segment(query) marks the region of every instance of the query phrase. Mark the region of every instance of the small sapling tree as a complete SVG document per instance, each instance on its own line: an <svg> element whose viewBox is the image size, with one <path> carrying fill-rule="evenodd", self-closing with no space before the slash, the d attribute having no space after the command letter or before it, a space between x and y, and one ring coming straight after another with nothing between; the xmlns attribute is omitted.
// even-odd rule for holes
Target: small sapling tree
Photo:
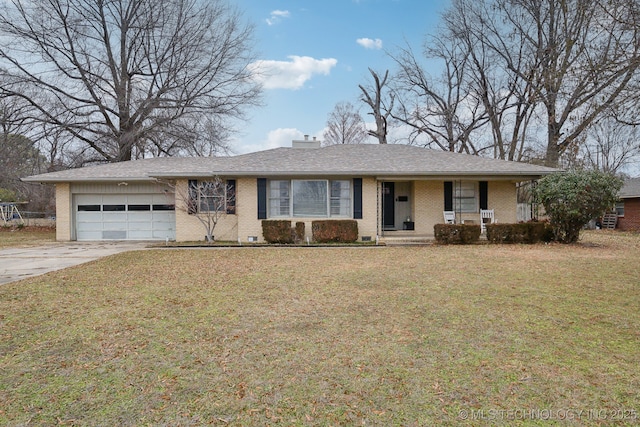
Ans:
<svg viewBox="0 0 640 427"><path fill-rule="evenodd" d="M222 218L229 214L235 214L236 205L235 192L235 180L225 180L217 176L203 180L189 180L186 192L177 190L175 196L182 200L182 205L189 215L193 215L202 225L205 232L205 240L210 243L214 241L214 232L216 227Z"/></svg>
<svg viewBox="0 0 640 427"><path fill-rule="evenodd" d="M539 181L534 193L538 201L543 205L550 220L555 240L564 243L573 243L578 240L580 231L589 221L600 216L613 207L618 197L618 192L622 185L622 180L610 174L598 171L591 171L577 170L568 172L549 175Z"/></svg>

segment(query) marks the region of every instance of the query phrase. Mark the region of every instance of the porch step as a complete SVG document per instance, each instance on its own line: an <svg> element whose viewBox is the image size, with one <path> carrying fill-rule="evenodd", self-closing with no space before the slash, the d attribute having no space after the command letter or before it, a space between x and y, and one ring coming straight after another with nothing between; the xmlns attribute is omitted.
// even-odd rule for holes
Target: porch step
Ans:
<svg viewBox="0 0 640 427"><path fill-rule="evenodd" d="M380 238L379 243L383 245L390 246L419 246L432 245L434 242L434 238L429 236L417 237L401 236L395 237L384 237Z"/></svg>

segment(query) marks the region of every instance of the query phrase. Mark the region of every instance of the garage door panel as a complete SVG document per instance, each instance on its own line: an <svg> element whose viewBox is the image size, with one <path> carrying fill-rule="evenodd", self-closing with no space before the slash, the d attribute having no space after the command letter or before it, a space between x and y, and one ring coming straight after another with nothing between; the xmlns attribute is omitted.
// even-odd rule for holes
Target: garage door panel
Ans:
<svg viewBox="0 0 640 427"><path fill-rule="evenodd" d="M150 212L128 212L127 215L127 220L130 222L149 222L151 216Z"/></svg>
<svg viewBox="0 0 640 427"><path fill-rule="evenodd" d="M103 230L102 235L102 239L105 240L127 240L127 231L125 230Z"/></svg>
<svg viewBox="0 0 640 427"><path fill-rule="evenodd" d="M154 239L152 230L137 230L133 229L135 230L129 230L129 236L128 234L129 239L134 240L152 240ZM156 239L160 239L163 237L157 237L159 238L154 238Z"/></svg>
<svg viewBox="0 0 640 427"><path fill-rule="evenodd" d="M162 209L174 209L170 204L174 203L165 194L136 194L120 195L106 194L102 195L90 194L75 195L76 229L76 240L154 240L175 239L175 210L169 210L153 211L154 204L162 203Z"/></svg>
<svg viewBox="0 0 640 427"><path fill-rule="evenodd" d="M78 230L77 235L82 235L82 239L77 239L80 240L103 240L102 234L102 230L81 230L83 231Z"/></svg>

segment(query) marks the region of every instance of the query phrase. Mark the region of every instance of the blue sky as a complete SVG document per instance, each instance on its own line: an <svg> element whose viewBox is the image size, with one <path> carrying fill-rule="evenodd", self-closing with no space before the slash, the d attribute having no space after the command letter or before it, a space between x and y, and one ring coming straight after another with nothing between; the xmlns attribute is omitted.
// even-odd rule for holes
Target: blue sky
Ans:
<svg viewBox="0 0 640 427"><path fill-rule="evenodd" d="M449 0L232 0L256 26L256 47L262 68L269 71L270 78L264 80L264 107L251 110L249 119L231 146L233 152L242 153L283 146L290 146L292 139L302 139L304 134L321 138L329 114L338 102L349 101L360 108L364 118L369 121L364 104L358 102L359 85L370 82L369 67L381 74L387 69L393 72L394 65L387 52L409 43L415 51L419 52L426 35L436 29L442 11L449 5Z"/></svg>

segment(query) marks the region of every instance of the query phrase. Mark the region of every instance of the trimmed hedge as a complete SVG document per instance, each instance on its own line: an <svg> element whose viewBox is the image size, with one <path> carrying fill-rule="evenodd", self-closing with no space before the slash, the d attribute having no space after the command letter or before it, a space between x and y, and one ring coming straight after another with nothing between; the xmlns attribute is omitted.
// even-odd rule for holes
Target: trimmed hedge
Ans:
<svg viewBox="0 0 640 427"><path fill-rule="evenodd" d="M295 242L293 237L295 233L292 233L291 221L287 220L262 220L262 228L263 236L266 242L271 243L290 244Z"/></svg>
<svg viewBox="0 0 640 427"><path fill-rule="evenodd" d="M466 224L436 224L434 227L434 233L436 241L443 244L468 244L478 242L481 233L481 229L480 225Z"/></svg>
<svg viewBox="0 0 640 427"><path fill-rule="evenodd" d="M356 220L318 220L312 222L312 234L314 242L323 243L328 243L332 242L337 243L351 243L356 241L358 237L358 225Z"/></svg>
<svg viewBox="0 0 640 427"><path fill-rule="evenodd" d="M296 243L299 243L304 241L305 233L305 223L303 222L296 222L294 232L294 238Z"/></svg>
<svg viewBox="0 0 640 427"><path fill-rule="evenodd" d="M528 223L506 224L499 224L495 223L486 225L487 233L487 240L491 243L517 243L534 244L542 241L547 242L553 240L553 232L549 223L545 222L526 222Z"/></svg>

